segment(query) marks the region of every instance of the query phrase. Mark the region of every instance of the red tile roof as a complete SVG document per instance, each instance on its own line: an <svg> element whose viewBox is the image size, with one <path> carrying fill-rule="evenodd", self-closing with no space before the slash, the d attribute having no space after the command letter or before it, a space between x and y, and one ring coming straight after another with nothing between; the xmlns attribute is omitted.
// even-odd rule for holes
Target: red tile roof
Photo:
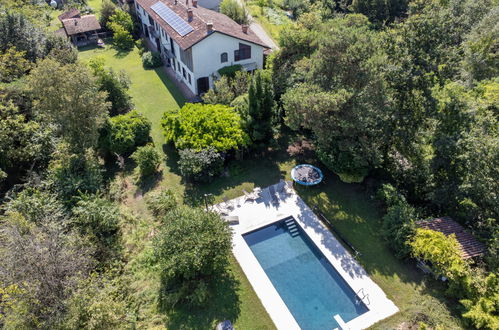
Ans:
<svg viewBox="0 0 499 330"><path fill-rule="evenodd" d="M209 35L207 31L207 23L213 23L213 33L217 32L224 34L268 48L250 28L244 33L241 26L225 15L199 6L193 7L189 0L184 1L178 0L175 4L175 0L135 0L179 45L182 49L186 50L205 38ZM178 15L192 26L194 30L184 36L179 35L172 27L155 13L150 7L160 1L171 9ZM191 8L193 12L193 17L192 21L188 22L187 8Z"/></svg>
<svg viewBox="0 0 499 330"><path fill-rule="evenodd" d="M447 236L451 234L455 234L456 239L460 245L461 253L462 258L466 259L482 255L486 252L486 246L475 238L473 235L468 232L459 224L449 217L443 217L439 218L417 221L417 227L429 229L440 232Z"/></svg>
<svg viewBox="0 0 499 330"><path fill-rule="evenodd" d="M94 15L86 15L84 16L71 18L62 20L62 22L68 36L74 35L76 34L98 30L102 29L98 21Z"/></svg>

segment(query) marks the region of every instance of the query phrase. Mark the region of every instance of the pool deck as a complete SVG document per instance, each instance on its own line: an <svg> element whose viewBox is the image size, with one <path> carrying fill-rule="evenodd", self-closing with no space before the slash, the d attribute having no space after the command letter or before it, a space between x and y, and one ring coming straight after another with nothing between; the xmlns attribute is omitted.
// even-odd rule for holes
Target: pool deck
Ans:
<svg viewBox="0 0 499 330"><path fill-rule="evenodd" d="M398 308L386 296L379 286L371 280L366 272L333 235L296 193L286 193L280 189L280 185L273 185L279 199L279 205L273 205L268 187L262 190L261 197L255 201L246 201L244 196L228 201L233 207L228 216L235 216L239 217L239 223L230 225L234 232L233 241L233 252L256 293L278 329L301 329L246 243L242 235L246 233L292 215L310 238L360 298L367 297L363 299L369 311L342 325L340 329L365 329L377 322L398 312Z"/></svg>

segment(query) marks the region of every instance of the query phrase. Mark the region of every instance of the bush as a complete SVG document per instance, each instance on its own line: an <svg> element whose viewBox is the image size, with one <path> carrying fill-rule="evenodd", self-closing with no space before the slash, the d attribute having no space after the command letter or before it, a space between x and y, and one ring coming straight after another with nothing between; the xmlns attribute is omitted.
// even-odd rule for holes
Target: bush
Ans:
<svg viewBox="0 0 499 330"><path fill-rule="evenodd" d="M146 201L147 206L149 210L156 217L164 217L166 214L177 206L177 202L174 195L172 191L168 189L164 189L159 191L151 193L148 197Z"/></svg>
<svg viewBox="0 0 499 330"><path fill-rule="evenodd" d="M150 139L151 124L146 117L134 110L126 114L113 117L109 119L101 137L101 147L111 154L128 155L135 151L135 149L139 146L145 145Z"/></svg>
<svg viewBox="0 0 499 330"><path fill-rule="evenodd" d="M78 198L75 206L72 210L73 215L72 219L72 223L75 228L82 235L88 237L93 244L96 251L96 259L103 261L110 260L110 257L115 255L119 247L118 240L120 212L118 207L112 202L98 195L84 194Z"/></svg>
<svg viewBox="0 0 499 330"><path fill-rule="evenodd" d="M152 52L148 51L142 54L142 62L144 67L147 68L155 68L161 66L163 63L160 54L157 52Z"/></svg>
<svg viewBox="0 0 499 330"><path fill-rule="evenodd" d="M383 218L382 229L382 233L390 248L394 251L396 256L400 258L405 258L410 254L411 250L407 242L414 234L415 228L416 213L415 209L404 200L388 208L387 214Z"/></svg>
<svg viewBox="0 0 499 330"><path fill-rule="evenodd" d="M183 176L197 182L208 182L222 173L224 160L222 156L213 149L205 149L198 152L191 149L186 149L179 152L180 156L179 165L180 170Z"/></svg>
<svg viewBox="0 0 499 330"><path fill-rule="evenodd" d="M222 68L218 70L218 73L222 76L226 76L230 78L231 78L235 77L236 73L242 69L242 66L238 64L234 65L228 66Z"/></svg>
<svg viewBox="0 0 499 330"><path fill-rule="evenodd" d="M161 162L161 157L152 144L147 145L139 148L131 155L132 159L137 163L139 175L143 178L151 175L157 172L157 170Z"/></svg>
<svg viewBox="0 0 499 330"><path fill-rule="evenodd" d="M214 280L222 276L225 271L231 251L231 232L226 222L222 221L217 214L200 209L181 206L166 214L161 230L155 237L154 245L155 257L162 271L161 277L160 306L166 310L171 308L179 303L185 303L194 306L202 306L208 302Z"/></svg>
<svg viewBox="0 0 499 330"><path fill-rule="evenodd" d="M173 141L177 149L192 149L199 151L205 149L212 148L219 152L223 152L232 149L236 149L247 144L248 138L241 126L241 121L240 117L232 108L222 105L215 105L191 104L187 103L177 112L167 112L163 115L162 124L164 134L167 142Z"/></svg>
<svg viewBox="0 0 499 330"><path fill-rule="evenodd" d="M146 50L147 48L145 43L143 39L137 39L135 42L135 46L138 50L140 56L142 56Z"/></svg>

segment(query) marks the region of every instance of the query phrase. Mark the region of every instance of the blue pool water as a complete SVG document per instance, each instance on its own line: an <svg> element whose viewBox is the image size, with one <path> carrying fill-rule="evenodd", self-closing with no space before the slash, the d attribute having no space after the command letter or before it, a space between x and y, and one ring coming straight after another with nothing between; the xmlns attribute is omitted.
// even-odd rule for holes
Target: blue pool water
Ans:
<svg viewBox="0 0 499 330"><path fill-rule="evenodd" d="M347 322L368 311L367 307L357 299L356 295L295 220L291 217L242 235L279 294L302 329L318 330L323 329L332 329L339 326L332 316L339 314L345 322Z"/></svg>

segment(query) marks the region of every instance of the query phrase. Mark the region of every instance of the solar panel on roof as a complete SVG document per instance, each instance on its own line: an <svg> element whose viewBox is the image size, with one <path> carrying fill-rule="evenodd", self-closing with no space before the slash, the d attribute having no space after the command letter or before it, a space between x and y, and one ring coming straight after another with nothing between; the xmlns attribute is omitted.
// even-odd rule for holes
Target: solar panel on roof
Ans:
<svg viewBox="0 0 499 330"><path fill-rule="evenodd" d="M154 11L169 25L178 33L182 36L184 36L193 30L192 26L191 26L184 20L172 10L163 3L162 2L158 2L151 6L151 9Z"/></svg>

